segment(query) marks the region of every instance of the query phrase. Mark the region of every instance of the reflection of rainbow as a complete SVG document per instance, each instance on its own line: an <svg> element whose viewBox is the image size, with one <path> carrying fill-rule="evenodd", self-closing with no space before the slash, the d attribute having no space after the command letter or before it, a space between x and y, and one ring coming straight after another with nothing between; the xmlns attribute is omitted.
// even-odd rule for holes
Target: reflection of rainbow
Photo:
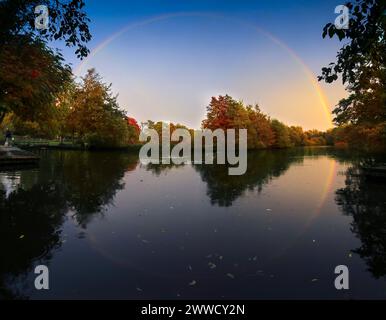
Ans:
<svg viewBox="0 0 386 320"><path fill-rule="evenodd" d="M328 171L327 178L324 184L320 199L316 207L307 218L302 228L300 233L291 241L286 243L280 250L275 252L271 257L269 261L271 262L282 257L282 255L286 253L286 251L296 245L302 238L304 234L312 224L314 221L321 213L328 196L328 195L333 193L333 189L335 178L337 174L337 164L335 159L328 159L329 161Z"/></svg>
<svg viewBox="0 0 386 320"><path fill-rule="evenodd" d="M328 101L314 74L295 52L274 36L266 31L254 25L241 20L226 17L218 14L197 12L180 12L182 13L165 14L138 22L130 24L106 39L96 47L92 51L88 57L81 63L78 66L75 70L75 75L80 76L84 70L83 70L88 60L94 56L112 42L126 32L133 29L160 21L176 17L192 16L214 18L224 19L229 20L253 29L260 33L266 37L286 51L296 63L300 65L307 78L316 92L321 106L328 122L331 127L332 125L332 119Z"/></svg>

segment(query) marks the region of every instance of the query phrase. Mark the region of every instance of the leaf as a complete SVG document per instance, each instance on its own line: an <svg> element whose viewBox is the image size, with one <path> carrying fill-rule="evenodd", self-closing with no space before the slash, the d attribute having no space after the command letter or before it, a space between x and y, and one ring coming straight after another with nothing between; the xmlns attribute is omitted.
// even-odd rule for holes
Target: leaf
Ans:
<svg viewBox="0 0 386 320"><path fill-rule="evenodd" d="M328 34L331 39L335 34L336 32L336 28L335 26L331 26L328 31Z"/></svg>

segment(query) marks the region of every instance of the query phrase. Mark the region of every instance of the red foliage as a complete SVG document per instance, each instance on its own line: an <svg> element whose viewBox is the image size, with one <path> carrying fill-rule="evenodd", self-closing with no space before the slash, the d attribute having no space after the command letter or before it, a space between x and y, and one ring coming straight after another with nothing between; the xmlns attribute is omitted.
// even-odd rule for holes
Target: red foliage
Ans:
<svg viewBox="0 0 386 320"><path fill-rule="evenodd" d="M40 76L40 74L39 70L33 69L31 72L31 78L34 79L35 79Z"/></svg>
<svg viewBox="0 0 386 320"><path fill-rule="evenodd" d="M140 132L140 128L137 122L134 118L128 117L127 118L127 124L132 127L134 127L137 132Z"/></svg>

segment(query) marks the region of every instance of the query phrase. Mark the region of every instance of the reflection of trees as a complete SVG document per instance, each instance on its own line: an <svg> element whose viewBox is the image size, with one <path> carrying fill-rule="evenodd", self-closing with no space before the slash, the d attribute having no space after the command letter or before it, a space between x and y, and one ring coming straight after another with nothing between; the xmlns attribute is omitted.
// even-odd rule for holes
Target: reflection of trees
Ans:
<svg viewBox="0 0 386 320"><path fill-rule="evenodd" d="M117 191L124 189L124 184L122 181L125 172L135 170L139 158L135 155L117 152L61 152L59 153L52 153L50 157L47 161L52 164L53 178L63 185L65 197L70 208L74 212L74 216L79 224L85 228L90 219L96 214L103 214L106 207L111 204Z"/></svg>
<svg viewBox="0 0 386 320"><path fill-rule="evenodd" d="M361 172L357 164L347 170L346 177L345 187L336 191L336 201L345 215L349 215L353 217L352 230L362 242L361 247L355 250L366 262L372 274L377 278L382 277L386 275L386 202L385 198L386 192L386 186L385 181L376 181L366 178Z"/></svg>
<svg viewBox="0 0 386 320"><path fill-rule="evenodd" d="M51 251L60 246L60 229L67 209L63 192L59 185L52 184L45 185L36 185L27 191L20 189L13 192L6 198L4 192L0 192L0 298L13 298L15 293L7 288L6 283L17 277L30 271L35 261L40 260L49 260Z"/></svg>
<svg viewBox="0 0 386 320"><path fill-rule="evenodd" d="M124 153L69 152L50 152L43 156L41 163L40 170L26 171L21 172L18 187L8 194L0 187L0 299L22 297L17 288L17 280L29 273L37 262L47 263L51 258L53 251L61 246L61 230L67 212L71 210L77 222L84 228L94 215L102 213L105 207L111 203L117 191L123 188L122 180L124 173L135 169L138 161L138 156Z"/></svg>
<svg viewBox="0 0 386 320"><path fill-rule="evenodd" d="M256 189L260 192L265 184L267 184L270 180L283 174L289 167L291 163L303 160L299 157L293 157L292 151L286 150L272 152L270 151L250 152L248 155L248 166L247 171L244 175L236 176L228 176L228 165L199 165L195 166L196 170L200 173L202 180L207 183L207 193L211 200L212 204L216 204L220 206L229 206L247 190L252 190Z"/></svg>
<svg viewBox="0 0 386 320"><path fill-rule="evenodd" d="M178 167L182 167L183 165L167 164L155 164L149 163L151 164L146 164L146 170L150 172L157 177L159 177L162 173L165 174L169 171Z"/></svg>
<svg viewBox="0 0 386 320"><path fill-rule="evenodd" d="M304 157L312 157L327 156L342 159L350 160L350 156L347 152L330 148L293 148L291 149L252 151L248 152L248 166L247 171L244 175L238 176L229 176L228 171L228 166L224 165L194 165L194 167L200 175L202 179L208 186L207 193L211 200L212 204L216 204L220 206L229 206L247 190L252 190L256 189L260 192L264 186L271 180L285 173L292 163L303 161ZM162 164L156 165L150 164L145 168L156 176L160 176L161 173L165 173L178 166L171 164L166 165Z"/></svg>

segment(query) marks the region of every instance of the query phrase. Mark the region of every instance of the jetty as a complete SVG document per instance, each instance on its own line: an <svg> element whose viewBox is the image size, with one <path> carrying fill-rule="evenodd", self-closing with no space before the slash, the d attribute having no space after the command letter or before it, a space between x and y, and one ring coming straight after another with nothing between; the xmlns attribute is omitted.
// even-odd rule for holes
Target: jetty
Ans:
<svg viewBox="0 0 386 320"><path fill-rule="evenodd" d="M31 152L12 146L8 147L4 146L0 146L0 166L9 166L18 165L16 166L27 164L25 165L35 164L39 162L40 158L35 154Z"/></svg>

